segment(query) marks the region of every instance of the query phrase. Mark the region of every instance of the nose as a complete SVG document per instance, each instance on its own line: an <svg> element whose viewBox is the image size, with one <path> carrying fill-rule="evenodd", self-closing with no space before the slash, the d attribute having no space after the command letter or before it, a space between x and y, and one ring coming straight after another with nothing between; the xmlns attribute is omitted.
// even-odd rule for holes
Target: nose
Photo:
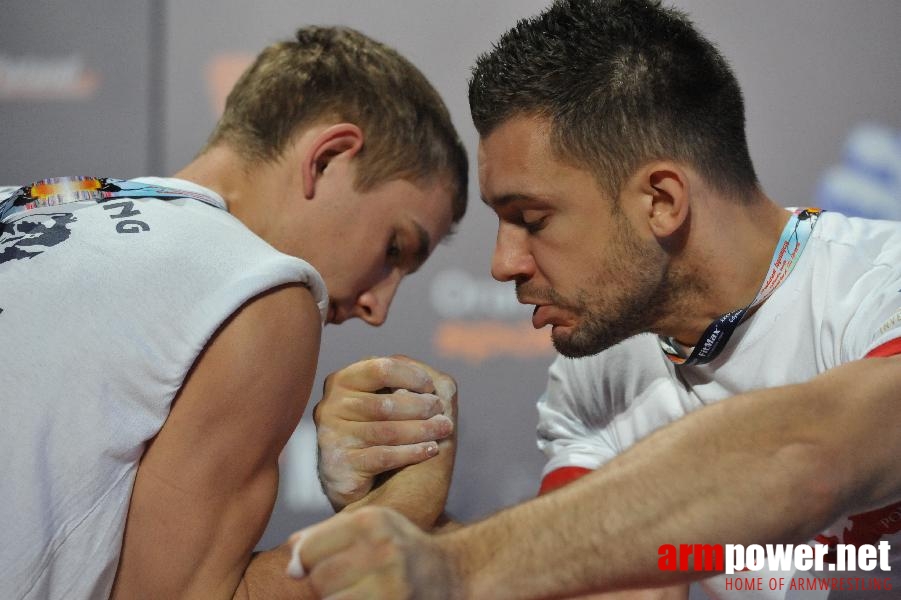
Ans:
<svg viewBox="0 0 901 600"><path fill-rule="evenodd" d="M395 269L392 273L359 295L354 310L354 315L372 326L380 326L386 321L391 303L399 286L402 276L399 270Z"/></svg>
<svg viewBox="0 0 901 600"><path fill-rule="evenodd" d="M515 281L524 281L530 279L535 274L535 262L528 249L525 237L527 232L511 224L501 222L499 226L495 248L492 259L491 268L492 277L500 282Z"/></svg>

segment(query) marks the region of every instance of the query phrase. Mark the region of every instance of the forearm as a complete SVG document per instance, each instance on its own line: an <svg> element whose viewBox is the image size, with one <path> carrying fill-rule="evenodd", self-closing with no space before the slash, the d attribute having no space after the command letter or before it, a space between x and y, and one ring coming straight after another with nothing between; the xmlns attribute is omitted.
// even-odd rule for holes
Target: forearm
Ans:
<svg viewBox="0 0 901 600"><path fill-rule="evenodd" d="M402 514L422 529L428 530L437 525L442 525L448 522L443 513L450 484L455 456L455 438L438 442L439 454L421 463L405 467L393 473L363 498L347 506L343 511L352 511L365 506L376 506L390 508Z"/></svg>
<svg viewBox="0 0 901 600"><path fill-rule="evenodd" d="M659 586L704 575L659 570L657 562L660 545L686 543L739 544L805 541L842 514L887 502L901 491L895 464L901 445L897 431L897 390L901 388L897 359L872 359L841 367L807 384L772 389L739 396L703 410L656 433L597 472L562 489L440 538L464 578L470 598L532 598L636 587ZM863 457L853 451L863 446L879 448ZM890 372L876 360L893 361Z"/></svg>

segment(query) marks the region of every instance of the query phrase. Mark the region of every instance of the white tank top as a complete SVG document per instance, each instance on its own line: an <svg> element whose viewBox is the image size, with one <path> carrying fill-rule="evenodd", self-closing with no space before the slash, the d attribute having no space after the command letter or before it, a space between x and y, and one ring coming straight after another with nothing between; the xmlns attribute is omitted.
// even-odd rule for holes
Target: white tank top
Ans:
<svg viewBox="0 0 901 600"><path fill-rule="evenodd" d="M56 599L107 598L115 575L132 486L145 443L157 434L169 413L170 405L197 356L225 319L251 298L282 283L301 282L310 287L324 317L328 296L322 278L308 263L275 250L228 213L222 199L209 190L181 180L148 178L140 181L185 189L213 197L212 206L192 199L116 199L93 205L50 207L5 223L0 238L0 599Z"/></svg>

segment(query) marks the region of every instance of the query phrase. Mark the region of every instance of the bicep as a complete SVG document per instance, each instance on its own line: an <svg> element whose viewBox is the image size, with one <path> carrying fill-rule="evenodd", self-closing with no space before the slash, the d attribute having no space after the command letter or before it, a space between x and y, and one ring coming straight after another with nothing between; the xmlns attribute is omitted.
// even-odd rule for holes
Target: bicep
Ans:
<svg viewBox="0 0 901 600"><path fill-rule="evenodd" d="M277 457L303 413L315 372L320 332L319 313L308 290L299 286L285 286L253 299L224 324L196 362L177 397L165 425L148 446L139 467L130 504L114 597L131 598L181 597L230 598L237 587L255 545L265 527L277 493L278 477Z"/></svg>

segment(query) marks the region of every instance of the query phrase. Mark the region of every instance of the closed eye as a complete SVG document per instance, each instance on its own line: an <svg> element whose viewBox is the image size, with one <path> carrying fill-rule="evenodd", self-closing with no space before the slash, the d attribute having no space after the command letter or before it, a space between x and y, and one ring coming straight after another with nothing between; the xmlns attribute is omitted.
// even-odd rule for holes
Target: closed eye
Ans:
<svg viewBox="0 0 901 600"><path fill-rule="evenodd" d="M521 214L520 223L529 233L535 233L546 227L548 216L546 213L540 213L537 211L532 211L526 210Z"/></svg>
<svg viewBox="0 0 901 600"><path fill-rule="evenodd" d="M395 263L399 260L402 254L402 250L398 236L395 232L391 237L388 244L386 252L386 256L390 262Z"/></svg>

